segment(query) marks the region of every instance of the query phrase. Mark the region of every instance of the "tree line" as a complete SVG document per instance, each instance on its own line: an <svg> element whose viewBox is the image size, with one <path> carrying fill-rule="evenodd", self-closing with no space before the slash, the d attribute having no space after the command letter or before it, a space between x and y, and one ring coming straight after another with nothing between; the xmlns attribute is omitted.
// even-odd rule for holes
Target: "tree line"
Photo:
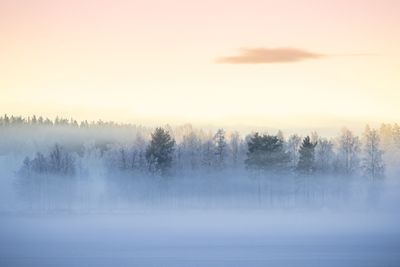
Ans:
<svg viewBox="0 0 400 267"><path fill-rule="evenodd" d="M181 142L177 143L172 134L166 129L160 127L155 129L148 141L139 136L131 147L121 144L116 144L109 146L101 153L105 163L110 170L133 171L162 176L170 176L181 172L210 171L218 171L241 168L262 173L309 175L323 174L347 176L362 175L374 180L383 178L385 172L384 153L378 131L367 126L361 139L345 127L335 141L320 137L315 133L302 138L295 134L286 139L280 131L275 135L255 133L248 135L243 140L237 132L233 132L228 136L224 130L220 129L212 136L200 136L194 132L184 135ZM26 158L21 169L21 173L53 173L65 175L74 175L78 156L65 150L61 145L56 144L47 157L38 152L33 159Z"/></svg>
<svg viewBox="0 0 400 267"><path fill-rule="evenodd" d="M357 136L347 128L343 128L338 136L331 138L321 137L315 132L303 137L294 133L286 137L280 130L275 134L254 132L242 137L238 132L221 129L214 132L195 129L188 124L176 129L168 126L157 128L150 132L146 130L135 132L131 141L94 142L82 143L78 146L74 143L57 143L24 159L16 175L15 182L17 193L31 205L38 205L43 209L59 206L72 205L74 200L87 198L91 195L88 185L101 177L94 173L105 171L107 196L130 198L135 195L137 201L161 199L162 190L166 190L173 195L171 199L190 191L197 194L200 189L208 196L214 190L214 197L220 201L220 197L232 194L248 194L255 189L254 196L258 196L258 203L264 203L268 195L269 202L273 202L274 195L279 198L323 199L346 195L354 178L359 179L370 185L380 185L387 171L396 167L400 158L400 132L395 125L383 124L380 129L372 129L367 126L361 136ZM161 187L155 181L175 181L176 192L165 184ZM232 203L238 200L232 195ZM74 140L79 143L81 139Z"/></svg>
<svg viewBox="0 0 400 267"><path fill-rule="evenodd" d="M53 119L46 117L33 115L28 117L9 115L5 114L2 116L0 116L0 127L15 126L21 125L36 126L34 125L41 126L62 126L86 128L95 127L129 127L134 125L126 123L118 123L111 121L102 121L104 120L93 121L83 120L79 122L73 118L65 118L57 116Z"/></svg>

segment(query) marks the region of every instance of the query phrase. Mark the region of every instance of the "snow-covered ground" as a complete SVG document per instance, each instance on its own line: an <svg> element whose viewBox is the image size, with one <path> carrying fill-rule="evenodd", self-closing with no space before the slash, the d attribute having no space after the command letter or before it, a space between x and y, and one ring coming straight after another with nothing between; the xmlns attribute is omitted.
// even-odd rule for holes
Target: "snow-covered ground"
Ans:
<svg viewBox="0 0 400 267"><path fill-rule="evenodd" d="M374 212L289 211L233 210L199 210L195 211L159 210L149 210L144 212L126 213L70 215L0 215L0 266L141 266L180 266L184 267L197 266L308 266L374 266L381 267L400 266L400 225L399 214Z"/></svg>

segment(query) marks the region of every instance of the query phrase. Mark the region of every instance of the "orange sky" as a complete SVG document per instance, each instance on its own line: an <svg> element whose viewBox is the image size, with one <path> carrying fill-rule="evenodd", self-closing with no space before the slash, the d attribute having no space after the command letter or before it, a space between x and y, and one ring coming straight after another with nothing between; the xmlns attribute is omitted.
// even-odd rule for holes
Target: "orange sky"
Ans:
<svg viewBox="0 0 400 267"><path fill-rule="evenodd" d="M271 126L271 127L334 126L357 122L400 121L400 1L254 1L250 0L242 1L115 1L40 0L34 1L0 0L0 112L21 115L41 114L52 117L59 115L81 119L99 119L145 123L179 123L188 122L203 124Z"/></svg>

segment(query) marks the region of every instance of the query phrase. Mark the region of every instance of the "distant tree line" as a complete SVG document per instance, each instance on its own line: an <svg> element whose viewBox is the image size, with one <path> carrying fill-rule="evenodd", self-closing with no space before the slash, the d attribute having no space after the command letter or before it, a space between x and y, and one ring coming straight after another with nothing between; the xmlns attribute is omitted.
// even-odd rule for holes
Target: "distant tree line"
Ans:
<svg viewBox="0 0 400 267"><path fill-rule="evenodd" d="M316 133L302 138L297 135L292 135L286 140L281 133L276 135L253 133L242 140L236 131L228 136L223 129L219 129L214 135L200 136L194 132L184 135L181 142L177 143L173 136L166 128L156 128L148 141L139 136L133 146L129 147L121 145L110 146L104 153L104 158L109 169L117 169L121 171L136 171L156 175L165 176L193 171L220 171L227 169L243 168L261 173L291 173L302 175L324 174L349 176L362 174L372 179L379 179L384 177L385 167L380 135L378 131L367 126L361 139L353 134L350 130L344 128L336 141L318 137ZM57 144L47 157L38 152L33 159L26 158L21 169L22 172L45 173L51 173L63 175L74 175L76 159Z"/></svg>
<svg viewBox="0 0 400 267"><path fill-rule="evenodd" d="M126 127L135 126L135 125L123 123L118 123L111 121L104 121L100 120L96 121L91 121L83 120L79 122L73 118L67 119L69 118L56 117L55 119L51 119L47 117L33 115L28 117L10 115L4 114L6 115L0 116L0 127L12 126L21 125L30 125L35 126L33 125L44 126L59 126L78 127L82 128L97 127Z"/></svg>
<svg viewBox="0 0 400 267"><path fill-rule="evenodd" d="M361 177L368 182L377 183L383 179L388 165L395 166L400 154L400 131L397 125L383 124L379 130L366 127L361 137L357 136L347 128L343 128L338 136L330 139L318 136L315 132L303 137L293 134L286 138L281 131L273 134L255 132L242 137L238 132L219 129L215 133L194 129L189 124L176 129L167 126L154 129L150 135L138 132L130 142L85 145L83 150L78 151L61 144L54 144L47 153L37 152L33 157L26 157L17 173L16 187L18 191L29 203L39 199L41 203L57 205L57 202L49 201L49 196L45 192L51 190L54 197L64 195L72 198L81 176L86 175L88 162L94 159L102 165L109 173L109 179L115 184L117 175L122 173L133 181L139 177L158 177L165 181L172 177L197 177L229 172L234 173L238 171L255 174L260 178L276 177L274 184L288 177L295 177L301 181L310 181L308 177L320 177L312 181L321 181L321 177ZM2 125L16 125L21 122L25 123L36 124L39 119L33 117L29 120L5 116L0 121ZM123 182L123 190L127 191L129 183ZM66 125L76 125L73 123L65 121ZM60 120L56 120L59 125ZM260 189L258 194L262 194Z"/></svg>
<svg viewBox="0 0 400 267"><path fill-rule="evenodd" d="M175 139L176 133L171 127L156 129L149 138L140 134L136 136L133 145L119 144L109 144L103 150L108 162L104 163L111 169L132 170L165 176L169 174L199 170L212 171L240 168L270 173L277 172L288 172L300 175L329 174L348 176L359 174L375 179L385 176L385 162L391 164L398 155L400 150L400 125L383 124L379 130L371 129L367 126L361 138L353 134L350 130L343 128L338 137L329 139L320 137L315 132L308 136L301 137L295 133L286 138L280 130L276 135L253 133L241 138L238 132L231 132L227 134L224 129L219 129L215 134L195 130L190 126L182 129L179 142ZM99 121L90 123L83 121L79 123L75 120L57 117L53 120L34 115L28 118L4 115L0 119L0 126L27 125L59 125L84 128L104 126L109 127L134 126L133 125ZM35 172L54 172L54 166L46 166L52 164L52 159L47 159L39 152L33 160L26 159L23 168ZM57 144L55 153L62 147ZM388 156L384 155L384 150Z"/></svg>

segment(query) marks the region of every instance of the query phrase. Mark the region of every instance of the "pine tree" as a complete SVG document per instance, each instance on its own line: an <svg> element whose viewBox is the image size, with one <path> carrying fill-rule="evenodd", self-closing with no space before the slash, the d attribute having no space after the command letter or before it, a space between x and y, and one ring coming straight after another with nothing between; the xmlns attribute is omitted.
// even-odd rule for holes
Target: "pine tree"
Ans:
<svg viewBox="0 0 400 267"><path fill-rule="evenodd" d="M302 174L309 175L313 173L315 168L314 166L315 156L315 146L318 144L314 142L311 142L311 138L307 135L303 140L302 144L299 151L300 156L299 157L299 161L296 168L298 172Z"/></svg>
<svg viewBox="0 0 400 267"><path fill-rule="evenodd" d="M257 133L255 133L248 142L248 147L247 158L245 161L247 168L252 169L257 169L272 172L282 171L286 169L289 162L289 155L284 151L283 142L278 136L264 135L260 135Z"/></svg>
<svg viewBox="0 0 400 267"><path fill-rule="evenodd" d="M158 174L164 176L168 174L173 162L173 156L175 141L171 136L168 131L167 131L162 128L157 128L151 135L152 138L146 150L146 159L148 163L149 171L154 174Z"/></svg>

